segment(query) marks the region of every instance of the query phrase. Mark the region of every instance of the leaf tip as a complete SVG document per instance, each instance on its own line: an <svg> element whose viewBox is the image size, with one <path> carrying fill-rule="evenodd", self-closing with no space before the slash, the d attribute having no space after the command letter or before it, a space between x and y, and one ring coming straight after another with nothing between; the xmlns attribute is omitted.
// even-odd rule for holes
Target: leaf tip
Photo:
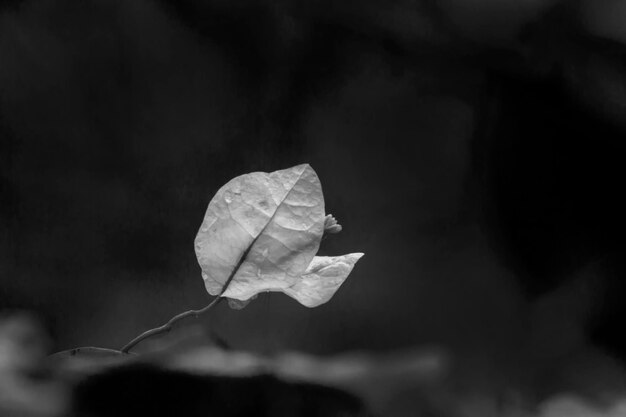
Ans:
<svg viewBox="0 0 626 417"><path fill-rule="evenodd" d="M355 263L362 258L365 254L361 252L356 252L358 253L351 253L345 256L348 257Z"/></svg>

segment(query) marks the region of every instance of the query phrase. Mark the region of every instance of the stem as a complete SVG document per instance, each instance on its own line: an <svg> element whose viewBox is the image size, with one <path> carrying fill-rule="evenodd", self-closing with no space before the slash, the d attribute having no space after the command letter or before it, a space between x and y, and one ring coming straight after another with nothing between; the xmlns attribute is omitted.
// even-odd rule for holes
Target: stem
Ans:
<svg viewBox="0 0 626 417"><path fill-rule="evenodd" d="M192 310L181 313L173 317L165 324L159 327L151 329L139 335L124 346L120 351L123 353L127 353L136 345L142 341L155 335L165 333L170 331L175 323L185 318L192 316L196 318L209 310L223 300L223 296L218 295L204 308L197 310Z"/></svg>

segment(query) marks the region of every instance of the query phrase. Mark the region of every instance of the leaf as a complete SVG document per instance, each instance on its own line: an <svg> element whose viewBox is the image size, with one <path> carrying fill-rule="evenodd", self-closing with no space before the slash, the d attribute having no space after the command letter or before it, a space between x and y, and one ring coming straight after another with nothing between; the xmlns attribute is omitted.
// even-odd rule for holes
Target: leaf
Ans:
<svg viewBox="0 0 626 417"><path fill-rule="evenodd" d="M356 263L363 255L363 253L354 253L335 257L315 257L300 280L294 282L294 285L283 292L295 299L307 307L314 307L323 304L330 300L340 285L344 282Z"/></svg>
<svg viewBox="0 0 626 417"><path fill-rule="evenodd" d="M306 306L313 307L328 301L346 278L362 254L353 254L337 257L315 257L327 223L321 185L316 173L307 163L290 168L269 173L256 172L234 178L221 188L210 202L195 242L195 249L207 290L211 295L218 295L245 302L258 293L268 291L282 291ZM241 308L246 303L234 303Z"/></svg>

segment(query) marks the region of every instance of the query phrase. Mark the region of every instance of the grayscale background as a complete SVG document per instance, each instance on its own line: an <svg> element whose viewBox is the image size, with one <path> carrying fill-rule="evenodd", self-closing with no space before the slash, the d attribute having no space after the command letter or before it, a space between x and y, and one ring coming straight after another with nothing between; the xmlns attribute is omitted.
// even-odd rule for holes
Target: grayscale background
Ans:
<svg viewBox="0 0 626 417"><path fill-rule="evenodd" d="M307 162L320 176L328 209L344 227L343 233L324 240L320 254L366 253L330 303L310 310L281 294L264 294L240 312L223 305L200 321L237 348L267 353L288 349L323 354L354 350L384 351L413 346L441 349L452 355L459 380L471 385L508 383L548 390L565 385L588 389L620 378L614 361L626 357L623 330L625 204L624 200L626 8L620 1L408 0L381 1L147 0L26 0L1 3L0 25L0 309L35 311L49 329L57 350L86 345L118 348L141 331L161 324L178 312L208 303L192 245L208 202L219 187L235 176L254 171L271 171Z"/></svg>

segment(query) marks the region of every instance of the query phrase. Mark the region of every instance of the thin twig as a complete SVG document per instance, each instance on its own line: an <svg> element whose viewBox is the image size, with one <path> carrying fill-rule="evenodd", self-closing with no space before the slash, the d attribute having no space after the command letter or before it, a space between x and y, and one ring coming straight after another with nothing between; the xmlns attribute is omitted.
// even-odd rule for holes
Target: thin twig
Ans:
<svg viewBox="0 0 626 417"><path fill-rule="evenodd" d="M136 345L147 338L170 331L175 323L187 317L198 317L206 312L223 300L222 296L217 296L204 308L197 310L192 310L181 313L173 317L165 324L159 327L148 330L135 338L127 344L121 349L121 352L127 353Z"/></svg>

